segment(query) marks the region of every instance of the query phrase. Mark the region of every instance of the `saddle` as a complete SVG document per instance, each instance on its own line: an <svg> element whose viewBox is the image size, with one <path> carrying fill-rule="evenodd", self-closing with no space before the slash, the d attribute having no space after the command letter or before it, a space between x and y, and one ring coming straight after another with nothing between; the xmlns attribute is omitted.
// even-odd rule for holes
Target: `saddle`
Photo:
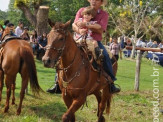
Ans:
<svg viewBox="0 0 163 122"><path fill-rule="evenodd" d="M14 39L18 39L22 40L22 38L14 36L8 35L7 35L2 39L4 40L0 41L0 48L4 46L7 42L13 40Z"/></svg>

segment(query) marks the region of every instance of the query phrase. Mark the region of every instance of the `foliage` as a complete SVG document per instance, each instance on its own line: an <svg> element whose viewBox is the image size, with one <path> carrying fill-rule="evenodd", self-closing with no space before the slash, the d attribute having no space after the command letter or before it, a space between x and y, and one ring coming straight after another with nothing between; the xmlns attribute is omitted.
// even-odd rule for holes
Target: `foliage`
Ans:
<svg viewBox="0 0 163 122"><path fill-rule="evenodd" d="M83 7L84 6L88 6L88 2L87 1L71 0L56 0L50 4L50 13L49 11L50 18L56 21L60 21L65 22L71 19L72 20L74 19L75 15L79 8Z"/></svg>
<svg viewBox="0 0 163 122"><path fill-rule="evenodd" d="M0 9L0 20L1 22L7 19L7 12L1 11Z"/></svg>
<svg viewBox="0 0 163 122"><path fill-rule="evenodd" d="M22 12L18 9L14 7L14 4L15 0L10 0L9 7L9 9L7 13L8 15L7 19L11 21L9 22L12 22L16 27L17 25L19 20L22 20L24 24L24 26L28 26L29 28L30 25L26 18L25 17L23 13L24 12Z"/></svg>
<svg viewBox="0 0 163 122"><path fill-rule="evenodd" d="M160 11L156 11L157 9L155 8L159 8L161 7L161 3L158 7L158 3L156 4L156 2L152 0L143 0L145 1L139 0L130 0L132 1L122 0L119 5L115 4L115 2L110 2L110 3L105 9L109 12L111 17L111 21L109 22L113 22L110 24L114 26L112 27L116 27L116 31L117 30L123 35L125 35L130 36L134 34L137 37L147 34L149 35L150 28L147 27L152 26L154 27L152 28L158 28L155 26L151 25L148 23L144 24L146 20L149 20L146 18L151 18L153 21L150 23L155 23L154 19L152 19L153 18L157 18L159 14ZM155 15L153 14L155 11ZM156 33L155 36L157 35L158 36ZM141 33L144 32L143 34ZM155 4L153 4L154 2ZM157 24L158 26L158 23Z"/></svg>

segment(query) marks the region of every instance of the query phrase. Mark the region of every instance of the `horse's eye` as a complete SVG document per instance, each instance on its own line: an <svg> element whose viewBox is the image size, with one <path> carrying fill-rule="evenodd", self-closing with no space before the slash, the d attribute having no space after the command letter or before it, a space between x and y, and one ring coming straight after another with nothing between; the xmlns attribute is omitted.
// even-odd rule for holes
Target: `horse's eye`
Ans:
<svg viewBox="0 0 163 122"><path fill-rule="evenodd" d="M64 38L61 38L60 41L64 41Z"/></svg>

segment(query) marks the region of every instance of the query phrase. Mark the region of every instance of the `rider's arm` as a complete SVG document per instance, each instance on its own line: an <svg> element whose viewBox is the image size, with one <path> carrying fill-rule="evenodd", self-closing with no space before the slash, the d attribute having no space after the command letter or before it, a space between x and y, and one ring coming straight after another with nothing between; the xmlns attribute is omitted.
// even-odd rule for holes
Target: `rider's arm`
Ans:
<svg viewBox="0 0 163 122"><path fill-rule="evenodd" d="M94 32L101 33L102 35L103 30L101 26L102 25L96 24L90 24L86 23L86 27L90 29Z"/></svg>
<svg viewBox="0 0 163 122"><path fill-rule="evenodd" d="M102 18L98 19L97 24L98 24L102 27L101 28L97 28L94 26L95 27L91 26L93 27L89 29L93 30L91 31L101 34L105 31L106 31L108 23L108 13L107 12L103 12L101 17Z"/></svg>
<svg viewBox="0 0 163 122"><path fill-rule="evenodd" d="M75 33L80 33L79 30L80 29L78 25L77 27L77 22L79 21L75 22L72 24L72 27L73 31L77 32Z"/></svg>
<svg viewBox="0 0 163 122"><path fill-rule="evenodd" d="M74 31L77 33L79 33L79 28L82 28L78 25L77 24L76 22L80 19L78 18L82 18L81 12L85 9L83 8L81 8L81 10L80 8L76 14L74 22L72 25L73 32ZM81 23L81 22L80 21L80 23Z"/></svg>

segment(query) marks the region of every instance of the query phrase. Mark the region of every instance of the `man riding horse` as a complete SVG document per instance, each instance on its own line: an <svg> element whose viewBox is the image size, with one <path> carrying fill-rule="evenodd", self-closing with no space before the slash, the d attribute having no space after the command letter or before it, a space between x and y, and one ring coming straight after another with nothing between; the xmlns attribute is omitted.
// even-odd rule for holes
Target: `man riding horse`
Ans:
<svg viewBox="0 0 163 122"><path fill-rule="evenodd" d="M104 60L104 64L103 64L105 72L110 76L112 80L111 89L111 93L116 93L120 92L120 89L116 87L112 81L115 81L116 79L114 75L112 65L111 60L109 56L107 51L101 42L102 38L102 34L105 30L106 32L108 21L108 13L99 8L103 5L106 4L106 0L88 0L88 3L89 1L91 7L97 12L96 16L93 19L93 21L97 21L97 25L98 24L102 27L99 29L98 27L98 29L94 26L87 26L87 23L85 22L78 22L77 24L73 24L73 30L77 33L83 34L82 35L87 33L87 29L84 29L85 26L89 29L93 31L92 36L96 41L97 39L98 46L102 49L103 49ZM78 18L83 18L82 13L85 8L84 7L80 9L79 10L76 15L74 22L74 23L80 19ZM53 93L59 89L59 87L58 83L56 83L54 88L48 90L48 92Z"/></svg>
<svg viewBox="0 0 163 122"><path fill-rule="evenodd" d="M82 27L86 26L88 27L87 28L92 30L93 31L92 36L95 40L97 40L98 45L102 50L103 48L104 62L104 69L109 76L110 76L113 81L117 80L116 79L113 73L112 64L109 56L105 48L101 42L102 38L102 34L105 30L106 32L108 20L108 14L107 12L102 10L101 8L100 10L101 5L105 4L106 2L106 0L88 0L88 3L89 1L91 7L95 9L97 13L95 17L94 19L93 17L93 21L97 21L97 25L98 24L102 27L99 29L95 28L97 27L91 26L87 26L87 24L88 23L82 22L78 23L78 25L77 27L74 23L73 26L73 30L78 33L82 33L81 32L86 34L87 33L87 29L82 29ZM86 8L82 8L77 12L74 22L78 21L79 18L82 18L82 11ZM111 91L112 93L116 93L120 91L120 89L115 87L116 86L112 83L111 87ZM81 26L81 30L80 28Z"/></svg>

